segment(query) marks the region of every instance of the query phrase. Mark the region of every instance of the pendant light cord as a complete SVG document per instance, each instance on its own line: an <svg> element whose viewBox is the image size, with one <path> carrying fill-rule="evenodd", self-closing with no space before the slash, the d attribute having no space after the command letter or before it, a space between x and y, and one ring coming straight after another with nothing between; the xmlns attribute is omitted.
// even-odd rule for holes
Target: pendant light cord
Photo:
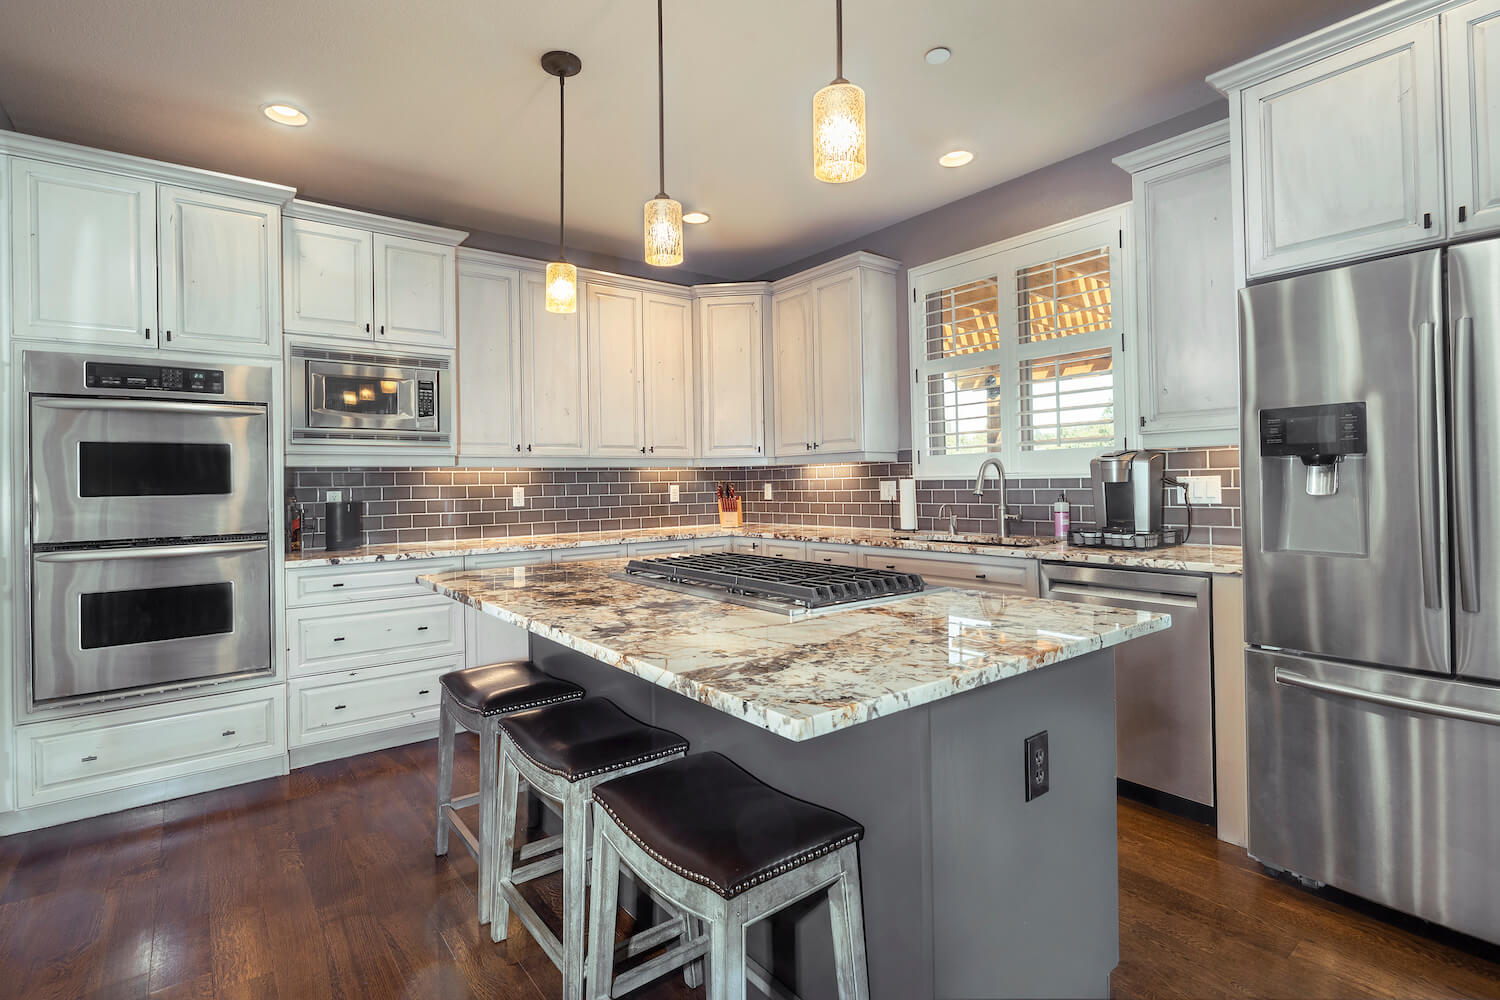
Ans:
<svg viewBox="0 0 1500 1000"><path fill-rule="evenodd" d="M664 83L663 0L657 0L658 14L658 62L659 118L659 191L658 198L666 198L665 184L664 153Z"/></svg>
<svg viewBox="0 0 1500 1000"><path fill-rule="evenodd" d="M560 134L559 147L559 261L564 260L565 194L565 77L559 74L559 130Z"/></svg>
<svg viewBox="0 0 1500 1000"><path fill-rule="evenodd" d="M836 0L836 57L837 71L834 83L847 83L843 74L842 6L842 0Z"/></svg>

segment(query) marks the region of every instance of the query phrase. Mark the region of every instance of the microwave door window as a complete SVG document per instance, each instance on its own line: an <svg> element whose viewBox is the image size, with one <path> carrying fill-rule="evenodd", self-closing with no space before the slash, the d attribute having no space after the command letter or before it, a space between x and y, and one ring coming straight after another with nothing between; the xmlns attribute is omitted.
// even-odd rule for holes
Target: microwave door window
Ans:
<svg viewBox="0 0 1500 1000"><path fill-rule="evenodd" d="M387 379L368 377L324 375L324 405L329 410L355 416L412 416L404 404L409 393L410 381L402 379Z"/></svg>
<svg viewBox="0 0 1500 1000"><path fill-rule="evenodd" d="M80 495L87 498L231 495L233 486L231 445L225 443L148 442L139 441L79 441L78 446L78 482Z"/></svg>
<svg viewBox="0 0 1500 1000"><path fill-rule="evenodd" d="M85 650L124 646L230 633L234 627L234 586L229 581L205 584L87 593L80 594L80 647Z"/></svg>

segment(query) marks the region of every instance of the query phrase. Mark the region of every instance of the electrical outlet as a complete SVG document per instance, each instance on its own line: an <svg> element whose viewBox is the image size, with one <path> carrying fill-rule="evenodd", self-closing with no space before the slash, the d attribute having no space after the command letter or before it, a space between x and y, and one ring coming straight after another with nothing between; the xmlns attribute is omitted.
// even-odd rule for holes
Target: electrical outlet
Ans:
<svg viewBox="0 0 1500 1000"><path fill-rule="evenodd" d="M773 499L773 489L771 483L768 482L763 484L763 499L768 501Z"/></svg>
<svg viewBox="0 0 1500 1000"><path fill-rule="evenodd" d="M339 490L330 490L326 492L326 501L330 503L342 503L343 491Z"/></svg>
<svg viewBox="0 0 1500 1000"><path fill-rule="evenodd" d="M525 506L525 498L524 487L520 486L514 486L512 493L512 506L516 508L520 508Z"/></svg>
<svg viewBox="0 0 1500 1000"><path fill-rule="evenodd" d="M896 481L883 481L879 482L879 495L881 501L895 501L897 498L897 485Z"/></svg>
<svg viewBox="0 0 1500 1000"><path fill-rule="evenodd" d="M1046 793L1050 788L1050 757L1048 743L1048 731L1043 731L1025 739L1025 767L1026 781L1025 798L1028 802L1037 797Z"/></svg>
<svg viewBox="0 0 1500 1000"><path fill-rule="evenodd" d="M669 502L680 502L680 485L676 484L669 484Z"/></svg>

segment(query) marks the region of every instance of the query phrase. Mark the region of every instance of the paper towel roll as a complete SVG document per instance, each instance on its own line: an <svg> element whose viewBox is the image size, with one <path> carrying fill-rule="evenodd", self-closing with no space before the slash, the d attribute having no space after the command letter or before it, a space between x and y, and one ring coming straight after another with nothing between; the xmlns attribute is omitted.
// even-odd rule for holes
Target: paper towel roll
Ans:
<svg viewBox="0 0 1500 1000"><path fill-rule="evenodd" d="M914 479L901 479L898 486L899 508L899 526L901 530L915 530L917 526L917 516L916 483Z"/></svg>

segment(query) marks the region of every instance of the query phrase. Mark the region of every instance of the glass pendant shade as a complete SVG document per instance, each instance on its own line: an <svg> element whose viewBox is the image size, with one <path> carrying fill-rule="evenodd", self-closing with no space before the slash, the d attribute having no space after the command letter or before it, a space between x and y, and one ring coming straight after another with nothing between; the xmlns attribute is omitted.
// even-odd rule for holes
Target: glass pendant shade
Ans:
<svg viewBox="0 0 1500 1000"><path fill-rule="evenodd" d="M835 82L818 91L814 99L814 171L816 179L832 183L851 182L863 176L866 170L866 136L865 93L859 86L846 82Z"/></svg>
<svg viewBox="0 0 1500 1000"><path fill-rule="evenodd" d="M575 313L577 303L577 271L573 264L563 261L547 263L545 282L546 291L545 306L547 311L555 313Z"/></svg>
<svg viewBox="0 0 1500 1000"><path fill-rule="evenodd" d="M661 196L645 203L644 223L645 261L650 265L662 267L675 266L683 262L683 224L681 203L673 199Z"/></svg>

